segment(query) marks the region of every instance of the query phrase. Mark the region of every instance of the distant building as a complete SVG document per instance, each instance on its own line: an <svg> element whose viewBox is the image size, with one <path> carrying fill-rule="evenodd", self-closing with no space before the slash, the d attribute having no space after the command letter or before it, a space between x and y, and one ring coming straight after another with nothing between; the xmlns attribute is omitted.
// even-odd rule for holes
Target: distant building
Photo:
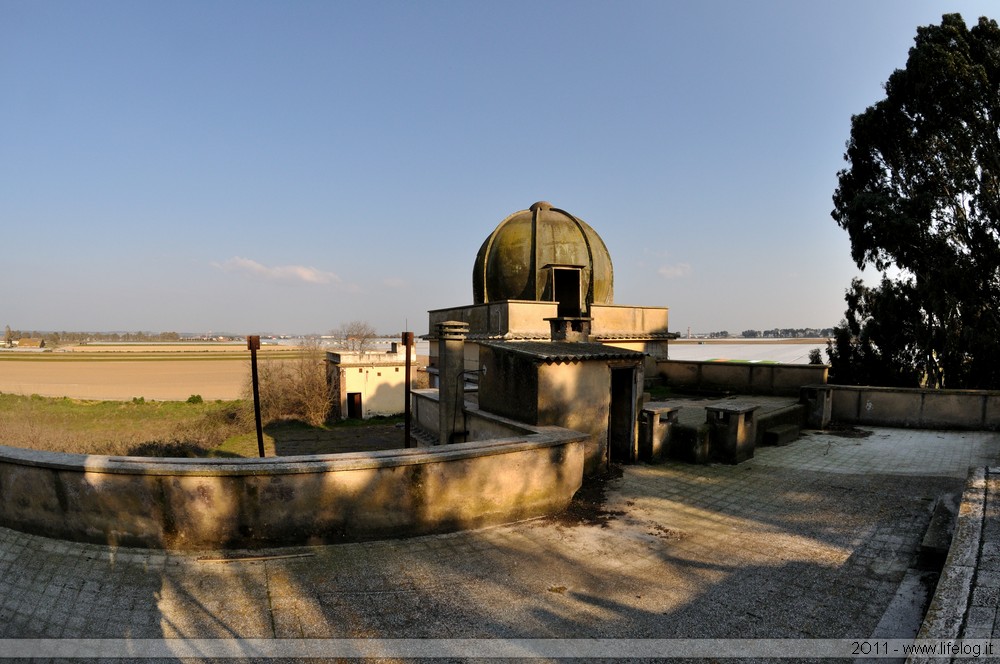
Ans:
<svg viewBox="0 0 1000 664"><path fill-rule="evenodd" d="M327 352L327 373L332 405L331 418L335 420L349 419L366 419L376 416L396 415L402 413L405 407L405 352L394 344L388 352ZM415 355L411 355L412 368L415 373Z"/></svg>
<svg viewBox="0 0 1000 664"><path fill-rule="evenodd" d="M14 345L19 348L36 348L40 349L45 347L45 341L41 338L22 338L14 342Z"/></svg>

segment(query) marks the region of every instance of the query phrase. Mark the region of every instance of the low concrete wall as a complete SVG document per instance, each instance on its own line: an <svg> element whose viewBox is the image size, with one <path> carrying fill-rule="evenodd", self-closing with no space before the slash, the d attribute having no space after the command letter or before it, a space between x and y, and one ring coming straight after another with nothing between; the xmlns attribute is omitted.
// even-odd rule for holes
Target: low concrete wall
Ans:
<svg viewBox="0 0 1000 664"><path fill-rule="evenodd" d="M92 456L43 452L0 446L0 525L44 536L114 545L188 549L238 548L351 541L451 531L507 522L558 512L565 508L582 482L585 435L553 427L534 427L530 435L426 448L361 453L221 461Z"/></svg>
<svg viewBox="0 0 1000 664"><path fill-rule="evenodd" d="M1000 392L980 390L940 390L829 385L832 420L836 422L908 428L942 429L1000 430Z"/></svg>
<svg viewBox="0 0 1000 664"><path fill-rule="evenodd" d="M539 429L492 413L481 411L476 404L466 401L461 415L466 433L467 441L481 441L493 439L525 436L533 433ZM439 391L435 389L411 390L412 400L411 418L414 424L429 432L438 433Z"/></svg>
<svg viewBox="0 0 1000 664"><path fill-rule="evenodd" d="M824 365L780 364L759 364L755 363L667 360L656 361L657 370L669 386L684 389L731 391L743 394L797 396L801 387L807 384L826 383L829 366Z"/></svg>

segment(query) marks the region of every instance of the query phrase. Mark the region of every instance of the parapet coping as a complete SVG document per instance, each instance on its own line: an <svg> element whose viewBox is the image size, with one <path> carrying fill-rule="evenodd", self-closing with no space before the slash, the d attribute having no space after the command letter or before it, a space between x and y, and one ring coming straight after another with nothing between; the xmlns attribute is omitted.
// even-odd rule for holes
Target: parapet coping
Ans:
<svg viewBox="0 0 1000 664"><path fill-rule="evenodd" d="M0 445L0 463L49 468L60 470L114 474L164 476L237 476L311 474L429 464L552 447L586 440L586 434L554 426L538 426L528 435L421 448L313 455L218 460L94 455L86 455L35 450Z"/></svg>
<svg viewBox="0 0 1000 664"><path fill-rule="evenodd" d="M767 362L762 362L746 360L731 360L727 359L709 360L699 360L673 359L669 358L663 359L657 359L657 363L692 364L714 366L736 366L767 369L774 368L787 368L807 370L828 369L830 365L824 364L810 364ZM876 388L854 388L857 389L878 389ZM897 388L885 388L891 391Z"/></svg>
<svg viewBox="0 0 1000 664"><path fill-rule="evenodd" d="M1000 396L1000 390L964 389L911 388L901 387L867 386L845 385L827 383L829 384L810 384L801 386L805 388L827 388L836 390L860 392L907 393L930 395L973 395L993 397ZM811 366L809 365L795 365L799 366Z"/></svg>

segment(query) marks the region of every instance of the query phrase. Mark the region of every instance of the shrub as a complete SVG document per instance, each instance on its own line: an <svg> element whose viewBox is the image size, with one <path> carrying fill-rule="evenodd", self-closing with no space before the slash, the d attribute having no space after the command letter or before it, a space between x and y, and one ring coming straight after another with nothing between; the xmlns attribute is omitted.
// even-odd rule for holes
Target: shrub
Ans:
<svg viewBox="0 0 1000 664"><path fill-rule="evenodd" d="M186 399L186 403L193 404L202 404L203 400L202 396L198 394L193 394Z"/></svg>
<svg viewBox="0 0 1000 664"><path fill-rule="evenodd" d="M327 421L331 408L330 396L326 377L325 354L316 340L303 344L303 352L298 358L292 359L267 358L258 364L258 380L261 408L261 417L263 424L285 421L301 421L314 426L320 426ZM249 408L252 409L252 384L248 381L245 391ZM252 410L248 419L252 422Z"/></svg>

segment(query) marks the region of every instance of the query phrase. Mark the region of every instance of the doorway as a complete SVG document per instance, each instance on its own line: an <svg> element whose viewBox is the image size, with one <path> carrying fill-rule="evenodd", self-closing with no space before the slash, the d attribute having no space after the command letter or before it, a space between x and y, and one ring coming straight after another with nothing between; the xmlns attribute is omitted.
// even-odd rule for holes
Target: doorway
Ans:
<svg viewBox="0 0 1000 664"><path fill-rule="evenodd" d="M354 393L347 393L348 419L363 419L362 403L361 394L356 392Z"/></svg>
<svg viewBox="0 0 1000 664"><path fill-rule="evenodd" d="M577 268L553 268L553 298L557 303L557 315L562 318L569 317L578 317L582 316L581 295L581 270Z"/></svg>
<svg viewBox="0 0 1000 664"><path fill-rule="evenodd" d="M611 387L608 434L608 461L618 463L628 463L636 461L635 438L635 367L611 368Z"/></svg>

